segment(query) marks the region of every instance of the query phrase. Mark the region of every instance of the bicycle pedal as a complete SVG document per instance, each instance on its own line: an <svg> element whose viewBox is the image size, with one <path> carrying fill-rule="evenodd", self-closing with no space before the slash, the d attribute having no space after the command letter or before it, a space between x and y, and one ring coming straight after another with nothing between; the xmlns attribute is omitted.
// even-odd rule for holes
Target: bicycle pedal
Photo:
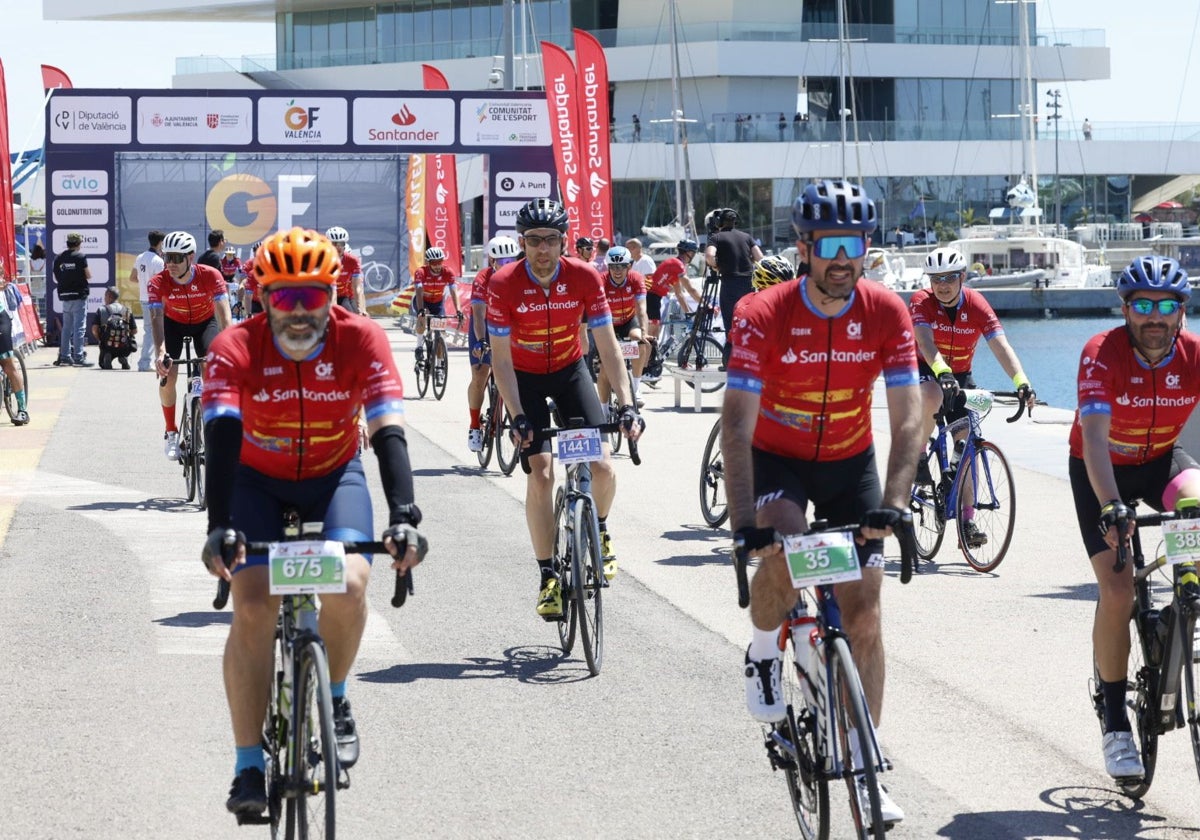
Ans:
<svg viewBox="0 0 1200 840"><path fill-rule="evenodd" d="M781 753L779 746L774 741L770 736L764 741L769 761L772 767L773 771L795 771L798 769L795 761L785 754Z"/></svg>
<svg viewBox="0 0 1200 840"><path fill-rule="evenodd" d="M347 768L339 766L338 778L336 784L337 790L344 790L349 788L351 783L350 777Z"/></svg>
<svg viewBox="0 0 1200 840"><path fill-rule="evenodd" d="M268 811L262 814L254 814L238 813L236 816L238 826L247 825L263 825L270 824L271 818Z"/></svg>

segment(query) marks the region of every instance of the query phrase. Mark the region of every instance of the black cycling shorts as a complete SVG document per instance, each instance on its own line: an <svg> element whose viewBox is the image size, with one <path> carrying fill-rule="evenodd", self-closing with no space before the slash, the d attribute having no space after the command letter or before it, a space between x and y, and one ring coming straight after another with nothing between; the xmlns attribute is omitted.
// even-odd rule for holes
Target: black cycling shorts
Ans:
<svg viewBox="0 0 1200 840"><path fill-rule="evenodd" d="M630 332L634 329L638 329L638 319L634 317L622 324L614 324L613 329L618 340L630 340Z"/></svg>
<svg viewBox="0 0 1200 840"><path fill-rule="evenodd" d="M536 431L551 427L551 416L547 401L552 399L563 422L568 424L572 418L582 418L585 425L594 426L604 423L606 418L585 360L581 358L573 364L553 373L541 374L516 371L519 397L526 417ZM552 448L552 440L546 440L524 451L522 457L530 454L549 453Z"/></svg>
<svg viewBox="0 0 1200 840"><path fill-rule="evenodd" d="M12 355L14 351L12 332L12 319L6 309L0 312L0 359L5 359Z"/></svg>
<svg viewBox="0 0 1200 840"><path fill-rule="evenodd" d="M343 466L324 476L298 481L271 477L243 465L237 466L231 499L232 527L243 533L249 543L281 540L283 511L286 506L297 507L302 522L323 522L322 535L328 539L348 541L368 541L373 530L373 517L371 501L361 461L356 457ZM266 554L248 555L245 566L266 565Z"/></svg>
<svg viewBox="0 0 1200 840"><path fill-rule="evenodd" d="M1159 512L1163 512L1162 497L1168 483L1183 471L1200 467L1194 459L1176 443L1171 451L1154 460L1134 465L1114 465L1113 470L1121 500L1127 503L1138 500ZM1100 529L1100 506L1109 500L1098 500L1089 481L1085 464L1082 458L1069 457L1069 476L1079 528L1089 558L1109 548Z"/></svg>
<svg viewBox="0 0 1200 840"><path fill-rule="evenodd" d="M648 292L646 298L648 319L651 321L657 321L661 320L661 303L664 297L657 294Z"/></svg>
<svg viewBox="0 0 1200 840"><path fill-rule="evenodd" d="M352 297L348 296L346 297L339 297L337 300L337 304L349 311L358 314L357 301Z"/></svg>
<svg viewBox="0 0 1200 840"><path fill-rule="evenodd" d="M823 519L834 525L850 525L862 522L866 511L877 509L882 505L882 490L875 462L875 453L872 445L863 453L846 459L833 461L812 461L789 458L752 448L752 461L756 509L779 498L788 499L807 513L807 502L813 503L813 516L808 520ZM856 548L861 567L883 567L883 539L873 539Z"/></svg>
<svg viewBox="0 0 1200 840"><path fill-rule="evenodd" d="M184 335L192 338L194 356L204 356L219 330L215 316L206 321L195 324L184 324L164 317L164 345L166 354L173 360L182 359Z"/></svg>
<svg viewBox="0 0 1200 840"><path fill-rule="evenodd" d="M918 359L918 368L919 382L937 382L937 376L923 359ZM961 389L977 389L972 370L963 372L953 374ZM966 405L957 405L945 419L948 424L968 416Z"/></svg>
<svg viewBox="0 0 1200 840"><path fill-rule="evenodd" d="M430 317L445 317L445 305L444 300L434 302L424 301L424 308L426 315Z"/></svg>

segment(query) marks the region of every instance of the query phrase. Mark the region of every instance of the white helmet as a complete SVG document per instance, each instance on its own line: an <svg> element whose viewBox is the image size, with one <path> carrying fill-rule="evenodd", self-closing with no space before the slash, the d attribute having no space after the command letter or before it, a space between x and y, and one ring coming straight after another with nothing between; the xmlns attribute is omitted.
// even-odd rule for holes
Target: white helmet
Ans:
<svg viewBox="0 0 1200 840"><path fill-rule="evenodd" d="M489 241L487 248L488 256L495 259L507 259L519 257L520 250L517 242L509 236L496 236Z"/></svg>
<svg viewBox="0 0 1200 840"><path fill-rule="evenodd" d="M348 231L344 228L339 226L335 226L329 228L326 232L326 237L332 242L338 244L348 244L349 240L349 236Z"/></svg>
<svg viewBox="0 0 1200 840"><path fill-rule="evenodd" d="M424 256L426 261L436 261L445 259L445 253L443 249L439 247L429 247L425 252Z"/></svg>
<svg viewBox="0 0 1200 840"><path fill-rule="evenodd" d="M940 274L963 271L967 268L966 258L956 249L948 247L944 247L936 249L928 254L925 261L925 274Z"/></svg>
<svg viewBox="0 0 1200 840"><path fill-rule="evenodd" d="M191 234L184 231L175 231L168 234L163 241L162 246L163 253L195 254L197 248L195 239Z"/></svg>

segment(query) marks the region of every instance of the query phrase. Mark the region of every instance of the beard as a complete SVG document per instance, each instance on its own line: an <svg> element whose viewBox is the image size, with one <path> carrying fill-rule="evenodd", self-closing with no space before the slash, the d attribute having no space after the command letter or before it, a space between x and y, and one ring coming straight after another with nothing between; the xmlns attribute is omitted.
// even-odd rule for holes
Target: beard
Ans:
<svg viewBox="0 0 1200 840"><path fill-rule="evenodd" d="M305 354L314 349L324 336L328 321L328 312L322 318L310 313L302 316L292 315L281 316L268 311L269 322L274 338L285 351L292 354Z"/></svg>

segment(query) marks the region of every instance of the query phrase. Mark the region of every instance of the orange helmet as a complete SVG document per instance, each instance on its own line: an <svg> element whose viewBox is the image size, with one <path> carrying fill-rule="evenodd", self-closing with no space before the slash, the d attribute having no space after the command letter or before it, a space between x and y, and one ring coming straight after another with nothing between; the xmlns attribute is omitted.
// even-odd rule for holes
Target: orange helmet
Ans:
<svg viewBox="0 0 1200 840"><path fill-rule="evenodd" d="M341 264L340 257L330 240L316 231L295 227L288 232L279 231L263 240L254 255L254 273L263 287L279 284L303 285L322 284L332 286L336 284Z"/></svg>

